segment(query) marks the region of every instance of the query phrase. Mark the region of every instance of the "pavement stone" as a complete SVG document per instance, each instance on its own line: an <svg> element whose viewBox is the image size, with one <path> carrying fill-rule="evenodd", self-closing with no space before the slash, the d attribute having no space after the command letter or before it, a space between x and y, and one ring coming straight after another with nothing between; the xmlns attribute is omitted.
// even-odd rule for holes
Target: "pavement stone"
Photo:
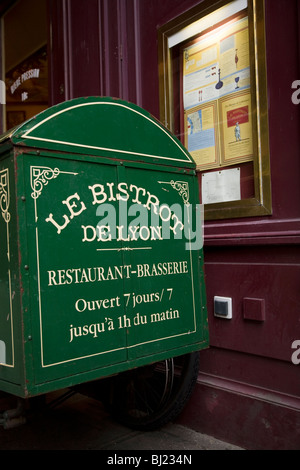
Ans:
<svg viewBox="0 0 300 470"><path fill-rule="evenodd" d="M241 450L243 449L200 433L179 424L171 423L156 431L150 432L143 432L132 430L115 422L106 411L101 403L97 400L80 394L77 394L54 409L47 409L36 413L28 419L26 423L21 426L7 430L0 426L0 450L83 450L128 451L166 451ZM0 411L12 401L10 397L0 395Z"/></svg>

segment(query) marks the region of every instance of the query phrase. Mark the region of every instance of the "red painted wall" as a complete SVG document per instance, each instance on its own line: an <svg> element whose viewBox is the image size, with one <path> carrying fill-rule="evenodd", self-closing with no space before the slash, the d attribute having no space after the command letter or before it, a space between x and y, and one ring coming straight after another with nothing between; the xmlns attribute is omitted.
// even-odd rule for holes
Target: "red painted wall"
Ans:
<svg viewBox="0 0 300 470"><path fill-rule="evenodd" d="M205 265L211 345L210 349L201 353L201 368L198 384L192 399L180 421L194 428L247 448L278 449L300 449L300 392L299 369L291 360L293 340L300 338L300 106L292 103L292 82L300 79L299 60L299 0L265 0L266 26L270 154L273 215L266 217L206 222L205 227ZM158 49L157 28L200 2L196 0L92 0L85 2L79 0L49 0L51 83L51 96L52 104L79 96L92 95L109 95L137 103L159 118ZM233 298L233 320L216 319L213 314L213 295Z"/></svg>

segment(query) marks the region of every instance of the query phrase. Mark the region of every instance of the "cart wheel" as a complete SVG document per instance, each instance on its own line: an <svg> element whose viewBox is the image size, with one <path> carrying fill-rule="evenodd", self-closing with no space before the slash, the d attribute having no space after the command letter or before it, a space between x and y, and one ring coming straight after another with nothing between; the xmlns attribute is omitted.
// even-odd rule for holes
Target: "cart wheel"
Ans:
<svg viewBox="0 0 300 470"><path fill-rule="evenodd" d="M125 425L135 429L144 430L154 430L164 425L178 416L183 409L190 397L197 379L199 363L199 353L192 353L184 356L169 359L146 366L122 373L109 379L106 396L103 400L112 416L118 421Z"/></svg>

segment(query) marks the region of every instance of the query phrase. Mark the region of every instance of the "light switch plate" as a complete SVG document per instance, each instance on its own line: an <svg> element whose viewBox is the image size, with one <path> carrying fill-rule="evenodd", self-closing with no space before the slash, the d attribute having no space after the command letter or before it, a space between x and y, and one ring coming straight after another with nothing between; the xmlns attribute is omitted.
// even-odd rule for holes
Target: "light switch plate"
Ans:
<svg viewBox="0 0 300 470"><path fill-rule="evenodd" d="M214 296L214 316L217 317L227 319L232 319L232 298L218 296Z"/></svg>

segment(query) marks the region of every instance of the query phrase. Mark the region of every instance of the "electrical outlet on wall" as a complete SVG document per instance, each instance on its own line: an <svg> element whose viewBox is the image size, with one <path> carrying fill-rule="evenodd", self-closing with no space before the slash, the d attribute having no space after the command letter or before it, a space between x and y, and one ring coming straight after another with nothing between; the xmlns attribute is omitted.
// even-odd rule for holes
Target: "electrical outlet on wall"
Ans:
<svg viewBox="0 0 300 470"><path fill-rule="evenodd" d="M217 317L227 319L232 319L232 298L218 296L214 296L214 316Z"/></svg>

